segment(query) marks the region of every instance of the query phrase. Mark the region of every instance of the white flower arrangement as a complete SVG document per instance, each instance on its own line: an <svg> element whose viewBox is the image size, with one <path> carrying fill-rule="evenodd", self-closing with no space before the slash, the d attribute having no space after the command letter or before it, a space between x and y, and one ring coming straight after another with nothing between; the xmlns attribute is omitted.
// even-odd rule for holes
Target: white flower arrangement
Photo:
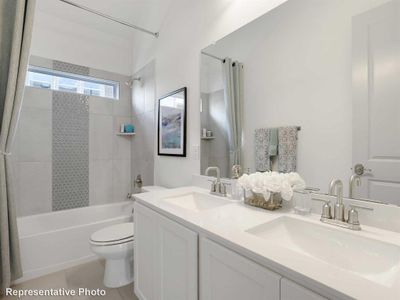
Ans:
<svg viewBox="0 0 400 300"><path fill-rule="evenodd" d="M280 193L283 200L289 201L293 198L293 190L298 189L305 189L305 182L298 173L294 172L289 173L267 172L259 173L261 172L257 172L249 175L247 174L242 175L238 180L238 185L247 191L251 191L255 193L258 193L263 195L266 201L270 199L271 193Z"/></svg>

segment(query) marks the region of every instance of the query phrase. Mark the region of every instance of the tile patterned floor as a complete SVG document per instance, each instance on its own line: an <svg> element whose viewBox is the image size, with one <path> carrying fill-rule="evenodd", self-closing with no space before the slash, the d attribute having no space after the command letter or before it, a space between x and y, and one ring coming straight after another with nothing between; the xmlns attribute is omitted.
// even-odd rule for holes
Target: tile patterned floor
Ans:
<svg viewBox="0 0 400 300"><path fill-rule="evenodd" d="M106 288L103 284L104 261L96 260L91 262L73 267L59 272L54 273L13 286L14 289L44 289L55 288L75 289L77 292L79 288L96 289L103 289L107 292L105 296L79 296L71 297L67 296L63 297L31 297L27 296L19 299L34 300L42 299L49 300L89 300L93 299L112 300L139 300L133 293L133 284L128 285L120 288L112 289ZM1 300L14 300L19 298L10 296L9 297L2 297Z"/></svg>

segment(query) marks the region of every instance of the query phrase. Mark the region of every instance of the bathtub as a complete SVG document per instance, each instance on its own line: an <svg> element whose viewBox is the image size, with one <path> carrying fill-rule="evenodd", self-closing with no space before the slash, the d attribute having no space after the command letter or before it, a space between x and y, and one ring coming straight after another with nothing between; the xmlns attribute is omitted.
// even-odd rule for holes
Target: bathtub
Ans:
<svg viewBox="0 0 400 300"><path fill-rule="evenodd" d="M17 218L18 225L22 265L23 271L23 277L15 283L18 283L89 261L98 258L90 251L89 240L92 233L100 229L113 224L132 221L132 213L133 203L130 201L80 208L54 212Z"/></svg>

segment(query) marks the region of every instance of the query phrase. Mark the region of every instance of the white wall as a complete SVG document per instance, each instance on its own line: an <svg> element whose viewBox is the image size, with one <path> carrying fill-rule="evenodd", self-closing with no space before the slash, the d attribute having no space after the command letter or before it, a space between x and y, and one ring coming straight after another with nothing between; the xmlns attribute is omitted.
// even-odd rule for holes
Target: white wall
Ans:
<svg viewBox="0 0 400 300"><path fill-rule="evenodd" d="M383 0L322 1L312 0L295 1L291 0L272 11L207 48L205 51L221 57L230 56L244 63L244 138L243 152L244 156L243 167L254 171L254 132L255 128L300 125L303 129L299 132L298 149L298 172L305 178L308 185L326 190L331 179L336 177L346 181L351 174L352 160L352 91L351 80L352 66L351 47L352 17L387 1Z"/></svg>
<svg viewBox="0 0 400 300"><path fill-rule="evenodd" d="M160 32L160 36L156 43L154 56L156 60L156 82L157 98L169 92L184 86L188 87L188 132L187 147L188 153L186 158L163 157L155 156L155 183L169 187L191 184L191 174L199 174L200 170L199 148L200 140L200 118L199 109L200 87L200 51L210 43L233 31L285 1L286 0L255 0L251 1L245 0L206 0L202 1L190 0L174 0ZM135 61L134 65L139 66L150 60L153 54L150 50L149 57L142 57L142 62Z"/></svg>
<svg viewBox="0 0 400 300"><path fill-rule="evenodd" d="M249 137L256 126L301 125L298 169L312 186L317 186L325 190L331 177L339 177L345 180L350 173L351 158L351 16L387 1L383 0L325 1L310 0L308 1L290 1L291 8L286 12L287 16L272 18L270 25L267 29L268 37L261 48L255 51L249 61L245 61L245 84L249 99L253 99L255 105L247 106L245 113L253 120L245 123L246 133ZM200 4L195 1L174 1L169 14L165 21L155 48L156 66L157 97L182 86L188 86L188 158L155 157L155 183L167 186L175 186L190 184L189 174L198 174L200 167L198 151L200 130L199 123L199 57L201 49L273 8L279 2L263 1L207 1ZM253 151L252 141L246 140L246 152L245 164L251 164ZM257 64L263 64L263 72L259 73L254 71ZM317 118L311 119L310 114L314 116L318 112ZM266 99L272 99L266 106ZM258 109L265 106L265 111ZM263 121L269 119L268 124Z"/></svg>
<svg viewBox="0 0 400 300"><path fill-rule="evenodd" d="M265 38L243 62L245 66L244 84L245 88L244 125L244 167L251 167L254 171L254 129L264 127L275 127L289 125L301 125L302 129L299 133L298 156L298 172L305 178L308 185L320 188L326 192L331 178L339 178L346 182L352 172L352 93L351 20L352 16L368 9L377 4L376 0L328 1L303 0L305 1L289 1L269 15L268 22L263 24L265 28L273 28L273 30L265 29Z"/></svg>
<svg viewBox="0 0 400 300"><path fill-rule="evenodd" d="M131 145L132 149L131 153L132 167L132 180L134 181L138 174L142 175L143 185L152 185L154 182L154 154L156 130L155 122L156 118L155 111L155 63L154 60L134 74L134 78L140 78L140 81L134 81L133 87L132 110L132 115L133 123L136 128L136 134L132 139Z"/></svg>
<svg viewBox="0 0 400 300"><path fill-rule="evenodd" d="M54 16L37 9L35 16L31 49L31 54L37 56L71 63L112 72L125 75L132 75L132 40L126 37L120 36L107 32Z"/></svg>

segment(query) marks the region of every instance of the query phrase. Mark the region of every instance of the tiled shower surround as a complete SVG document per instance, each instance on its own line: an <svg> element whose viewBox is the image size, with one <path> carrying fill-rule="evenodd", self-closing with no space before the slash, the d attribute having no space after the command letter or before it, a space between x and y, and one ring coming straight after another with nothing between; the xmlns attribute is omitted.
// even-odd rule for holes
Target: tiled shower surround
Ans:
<svg viewBox="0 0 400 300"><path fill-rule="evenodd" d="M88 96L70 93L54 91L52 97L52 211L88 206L89 204L89 101ZM86 67L59 61L53 61L53 69L60 71L88 76L90 73L90 68Z"/></svg>
<svg viewBox="0 0 400 300"><path fill-rule="evenodd" d="M89 111L88 96L54 91L52 99L52 182L52 211L88 206L89 204Z"/></svg>
<svg viewBox="0 0 400 300"><path fill-rule="evenodd" d="M125 84L131 77L100 70L78 66L71 69L73 65L32 56L29 64L49 68L55 68L62 71L81 74L87 70L91 76L120 82L120 100L115 100L92 96L87 96L28 87L25 90L24 100L12 155L17 199L18 216L30 215L77 207L124 201L127 195L132 189L132 177L151 165L150 161L139 161L131 152L131 144L136 147L134 153L153 153L154 147L148 140L154 140L154 132L147 131L146 127L154 127L154 118L145 124L135 124L143 119L136 117L135 107L132 111L132 90ZM135 137L125 137L117 136L121 123L133 123L138 131ZM153 175L145 175L145 184L153 184Z"/></svg>

